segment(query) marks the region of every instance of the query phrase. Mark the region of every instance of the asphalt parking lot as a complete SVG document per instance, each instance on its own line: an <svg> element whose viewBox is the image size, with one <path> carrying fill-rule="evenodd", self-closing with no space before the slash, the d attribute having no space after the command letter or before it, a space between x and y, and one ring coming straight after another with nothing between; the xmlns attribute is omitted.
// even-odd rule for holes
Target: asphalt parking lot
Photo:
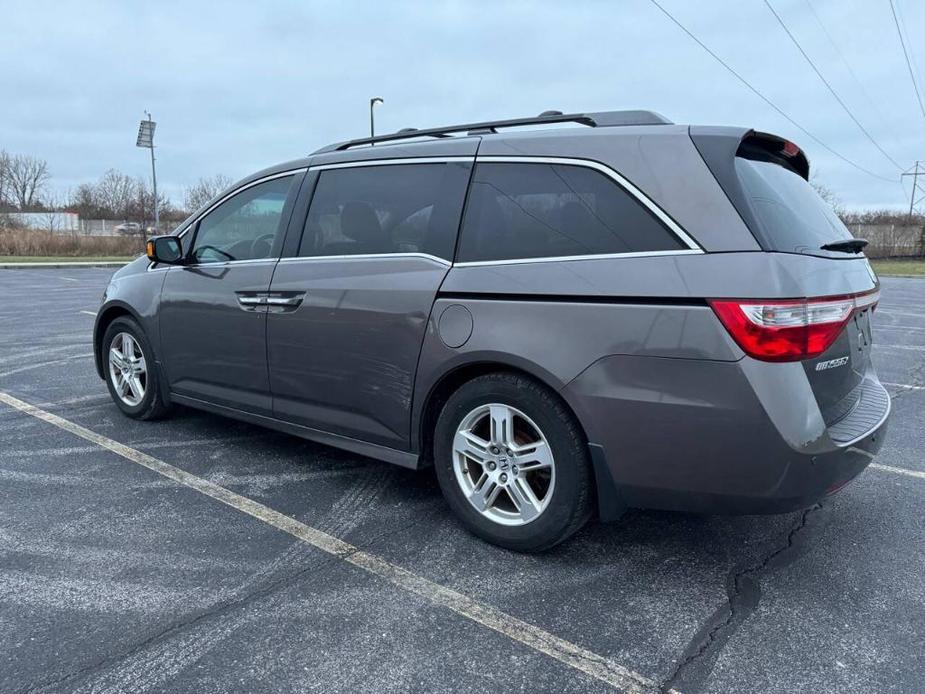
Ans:
<svg viewBox="0 0 925 694"><path fill-rule="evenodd" d="M0 551L0 692L278 691L283 692L615 691L748 692L920 692L925 690L925 353L925 280L884 278L882 303L875 315L875 360L895 402L888 440L875 465L838 495L805 512L773 517L713 517L634 511L613 525L592 524L563 546L543 555L525 556L494 548L468 535L451 517L430 474L416 473L190 409L157 423L134 422L120 415L94 371L90 342L94 314L111 269L72 268L49 270L0 270Z"/></svg>

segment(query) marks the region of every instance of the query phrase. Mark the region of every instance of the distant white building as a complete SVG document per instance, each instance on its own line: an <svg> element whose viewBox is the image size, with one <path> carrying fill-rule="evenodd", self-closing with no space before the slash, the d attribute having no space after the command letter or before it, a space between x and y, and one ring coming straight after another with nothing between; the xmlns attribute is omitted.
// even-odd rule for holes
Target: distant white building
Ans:
<svg viewBox="0 0 925 694"><path fill-rule="evenodd" d="M46 230L57 232L76 232L80 230L80 219L78 213L68 212L50 211L48 212L20 213L22 212L4 214L3 217L31 229Z"/></svg>

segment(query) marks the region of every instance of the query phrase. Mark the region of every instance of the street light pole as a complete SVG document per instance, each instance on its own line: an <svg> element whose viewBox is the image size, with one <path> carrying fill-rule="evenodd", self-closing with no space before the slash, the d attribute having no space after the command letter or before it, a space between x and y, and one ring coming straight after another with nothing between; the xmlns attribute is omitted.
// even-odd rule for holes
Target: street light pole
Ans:
<svg viewBox="0 0 925 694"><path fill-rule="evenodd" d="M155 160L153 137L153 126L152 129L152 142L150 150L152 173L153 200L155 224L155 233L159 232L159 205L157 187ZM150 113L146 111L146 114L149 122L153 124Z"/></svg>
<svg viewBox="0 0 925 694"><path fill-rule="evenodd" d="M150 149L152 172L153 199L155 230L159 231L159 211L157 191L155 159L154 150L154 135L156 124L152 119L150 113L145 111L147 119L140 122L136 146Z"/></svg>
<svg viewBox="0 0 925 694"><path fill-rule="evenodd" d="M375 97L370 99L369 113L370 119L370 138L375 137L374 118L374 106L378 103L384 103L384 100L380 97Z"/></svg>

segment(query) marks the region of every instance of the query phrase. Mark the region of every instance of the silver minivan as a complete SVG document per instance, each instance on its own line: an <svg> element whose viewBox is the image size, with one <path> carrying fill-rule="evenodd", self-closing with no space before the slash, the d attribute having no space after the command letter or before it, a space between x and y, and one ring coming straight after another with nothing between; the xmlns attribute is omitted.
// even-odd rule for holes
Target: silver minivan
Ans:
<svg viewBox="0 0 925 694"><path fill-rule="evenodd" d="M96 366L121 411L137 420L159 417L175 404L208 410L410 468L433 467L448 503L466 527L490 542L521 551L543 550L569 537L593 515L611 521L629 507L732 513L772 513L800 509L843 487L865 468L882 444L891 401L871 366L871 316L880 287L862 247L809 185L809 160L793 142L745 128L675 125L652 111L561 114L422 130L340 143L255 174L234 185L185 221L174 234L149 240L148 253L114 274L95 323Z"/></svg>

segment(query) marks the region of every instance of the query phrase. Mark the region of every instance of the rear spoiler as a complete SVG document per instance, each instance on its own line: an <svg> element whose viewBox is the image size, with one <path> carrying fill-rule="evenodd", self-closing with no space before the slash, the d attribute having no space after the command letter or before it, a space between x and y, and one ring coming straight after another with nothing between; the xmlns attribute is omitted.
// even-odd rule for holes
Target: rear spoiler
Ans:
<svg viewBox="0 0 925 694"><path fill-rule="evenodd" d="M732 167L735 156L762 161L769 161L780 165L796 173L808 181L810 172L809 162L804 152L794 143L778 136L749 129L730 127L691 126L689 130L690 137L706 163L725 189L725 182L719 178L723 169Z"/></svg>

